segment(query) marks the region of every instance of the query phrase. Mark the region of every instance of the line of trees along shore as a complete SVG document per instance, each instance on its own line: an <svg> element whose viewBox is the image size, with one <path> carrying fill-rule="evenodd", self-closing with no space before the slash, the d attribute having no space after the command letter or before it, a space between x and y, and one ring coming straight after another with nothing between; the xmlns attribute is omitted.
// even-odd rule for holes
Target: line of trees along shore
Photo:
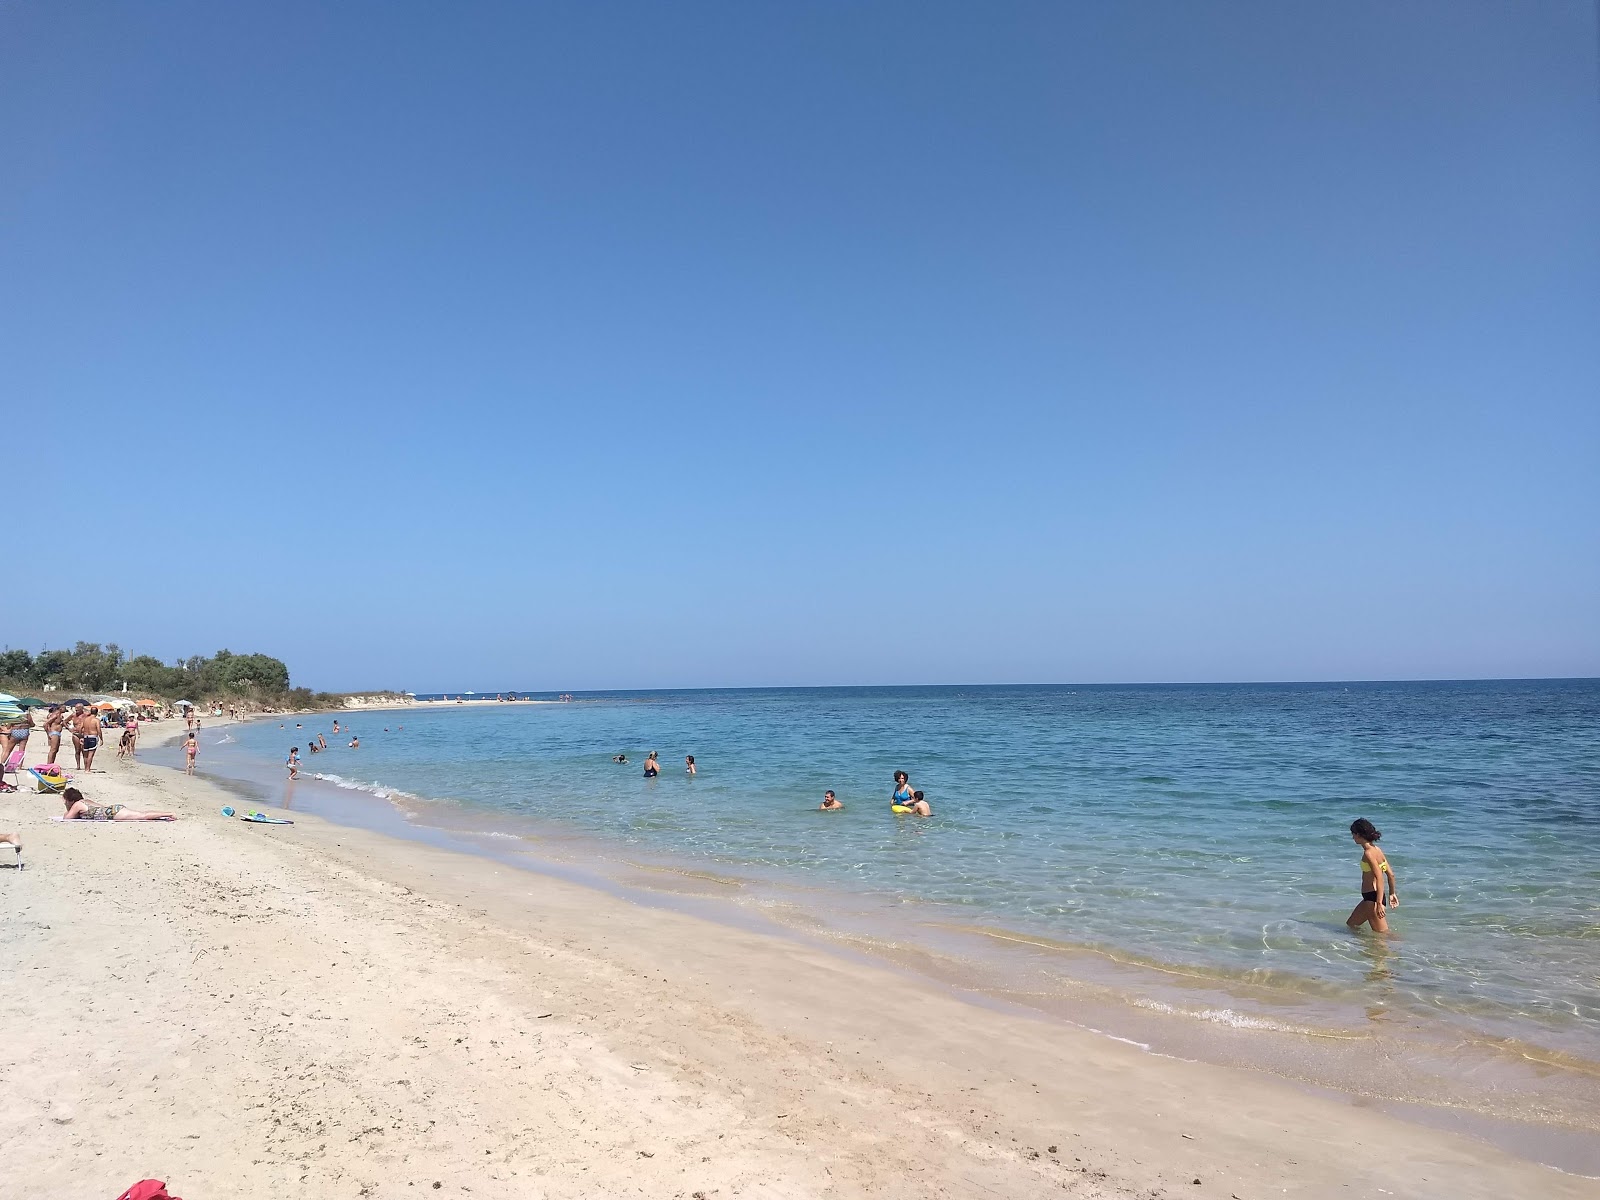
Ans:
<svg viewBox="0 0 1600 1200"><path fill-rule="evenodd" d="M313 707L337 701L338 697L304 688L291 688L288 668L281 660L264 654L236 654L223 648L210 657L194 656L168 664L150 655L127 657L118 645L79 641L71 651L45 649L36 654L10 648L0 652L0 687L12 691L60 690L103 693L126 690L145 696L200 701L215 699L236 700L295 707Z"/></svg>

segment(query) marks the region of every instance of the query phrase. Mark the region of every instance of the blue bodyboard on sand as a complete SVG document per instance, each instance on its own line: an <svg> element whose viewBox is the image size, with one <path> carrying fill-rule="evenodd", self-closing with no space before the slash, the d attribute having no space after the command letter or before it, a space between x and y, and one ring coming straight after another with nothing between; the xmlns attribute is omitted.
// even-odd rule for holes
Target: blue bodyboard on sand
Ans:
<svg viewBox="0 0 1600 1200"><path fill-rule="evenodd" d="M291 825L294 823L292 820L268 817L260 813L252 813L241 817L240 819L252 823L263 823L268 824Z"/></svg>

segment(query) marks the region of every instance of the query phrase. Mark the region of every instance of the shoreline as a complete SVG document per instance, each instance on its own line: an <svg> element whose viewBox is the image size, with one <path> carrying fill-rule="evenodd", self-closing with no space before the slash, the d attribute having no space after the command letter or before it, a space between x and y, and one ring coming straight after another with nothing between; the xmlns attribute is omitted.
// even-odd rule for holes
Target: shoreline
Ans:
<svg viewBox="0 0 1600 1200"><path fill-rule="evenodd" d="M98 799L179 809L180 823L69 827L48 822L50 799L23 792L0 805L0 828L23 827L30 867L4 878L12 964L25 985L0 999L12 1037L0 1057L15 1084L0 1106L13 1171L53 1194L110 1194L149 1174L184 1192L250 1194L295 1184L329 1196L415 1184L481 1195L572 1194L885 1195L975 1194L1330 1196L1378 1186L1393 1194L1600 1196L1595 1182L1534 1165L1466 1137L1435 1131L1253 1072L1165 1058L1008 1006L980 1005L901 971L472 856L295 813L296 826L254 827L215 815L231 798L214 784L159 767L115 763L79 780Z"/></svg>
<svg viewBox="0 0 1600 1200"><path fill-rule="evenodd" d="M427 798L394 788L306 770L295 787L285 789L280 768L241 748L231 766L250 803L283 803L335 821L577 884L626 902L673 909L726 926L794 939L832 954L892 969L977 1005L1000 1005L1127 1042L1155 1054L1262 1073L1283 1083L1337 1095L1346 1103L1374 1106L1404 1119L1472 1135L1524 1158L1581 1175L1600 1175L1593 1119L1598 1070L1588 1056L1471 1027L1455 1016L1397 1006L1386 988L1354 996L1180 962L1145 960L1114 948L988 925L926 903L911 907L873 893L841 891L833 881L804 883L746 864L701 860L460 802ZM1378 1086L1369 1064L1382 1062L1384 1083Z"/></svg>

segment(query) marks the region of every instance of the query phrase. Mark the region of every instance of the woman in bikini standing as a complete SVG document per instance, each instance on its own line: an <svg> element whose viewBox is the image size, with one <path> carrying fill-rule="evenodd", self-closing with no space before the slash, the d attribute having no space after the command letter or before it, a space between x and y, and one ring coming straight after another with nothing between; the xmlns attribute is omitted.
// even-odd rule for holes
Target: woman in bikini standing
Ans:
<svg viewBox="0 0 1600 1200"><path fill-rule="evenodd" d="M1361 901L1346 920L1352 930L1368 923L1375 932L1388 933L1387 910L1399 907L1395 875L1385 853L1376 845L1382 835L1369 819L1361 818L1352 823L1350 830L1353 841L1362 847L1361 870Z"/></svg>
<svg viewBox="0 0 1600 1200"><path fill-rule="evenodd" d="M5 730L5 740L3 749L0 753L0 759L8 760L17 748L25 747L35 727L30 709L23 709L19 716L13 719Z"/></svg>
<svg viewBox="0 0 1600 1200"><path fill-rule="evenodd" d="M47 763L55 764L59 753L62 738L67 719L67 710L61 705L52 705L47 714L44 725L48 746Z"/></svg>

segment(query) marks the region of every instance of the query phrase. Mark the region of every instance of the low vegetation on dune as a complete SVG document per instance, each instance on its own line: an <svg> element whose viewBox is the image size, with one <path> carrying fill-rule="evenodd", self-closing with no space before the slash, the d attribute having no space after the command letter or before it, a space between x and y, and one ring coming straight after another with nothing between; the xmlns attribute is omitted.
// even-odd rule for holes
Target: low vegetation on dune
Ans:
<svg viewBox="0 0 1600 1200"><path fill-rule="evenodd" d="M57 693L127 693L167 701L186 699L199 704L217 702L227 705L301 709L342 705L344 695L291 686L289 670L282 660L259 653L239 654L223 649L208 657L197 655L168 664L150 655L126 656L118 645L78 641L72 650L42 650L36 654L16 649L0 650L0 691L48 697Z"/></svg>

